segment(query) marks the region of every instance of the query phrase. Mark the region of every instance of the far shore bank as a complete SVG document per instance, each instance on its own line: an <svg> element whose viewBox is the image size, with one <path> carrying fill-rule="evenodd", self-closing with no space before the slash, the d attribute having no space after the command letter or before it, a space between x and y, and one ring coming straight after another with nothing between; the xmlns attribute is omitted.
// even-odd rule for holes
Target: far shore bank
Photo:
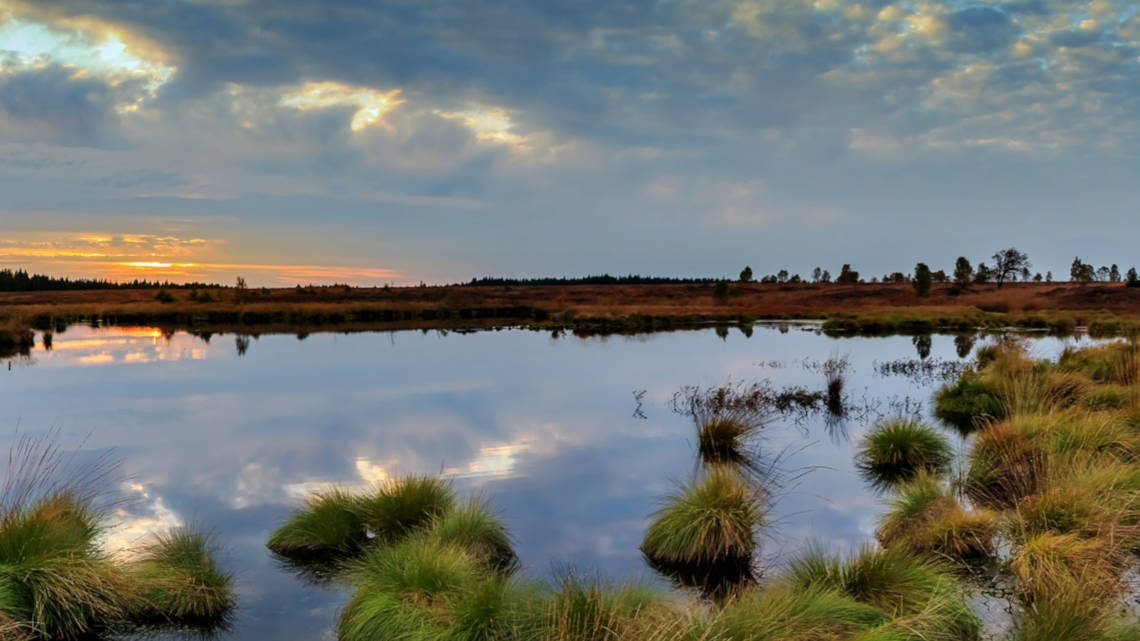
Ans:
<svg viewBox="0 0 1140 641"><path fill-rule="evenodd" d="M26 330L61 331L71 324L143 325L200 332L301 333L311 330L359 331L397 329L454 329L511 326L590 333L631 333L700 327L711 324L739 324L767 320L821 320L826 332L840 334L913 333L1008 328L1068 333L1080 327L1104 336L1140 329L1140 289L1117 284L1023 283L976 285L962 292L947 284L936 284L928 297L918 297L909 284L783 284L731 283L727 287L708 284L487 286L378 288L332 287L238 290L233 288L12 292L0 293L0 343L7 336L16 346L26 339Z"/></svg>

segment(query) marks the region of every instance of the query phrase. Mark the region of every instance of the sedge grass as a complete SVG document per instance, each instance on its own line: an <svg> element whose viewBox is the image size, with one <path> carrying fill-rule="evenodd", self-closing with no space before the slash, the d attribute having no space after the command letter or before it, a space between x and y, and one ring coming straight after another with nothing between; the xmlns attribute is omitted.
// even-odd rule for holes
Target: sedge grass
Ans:
<svg viewBox="0 0 1140 641"><path fill-rule="evenodd" d="M207 535L192 530L179 529L156 535L142 548L140 558L131 565L132 576L140 587L139 605L132 614L132 618L143 624L166 623L193 625L203 628L218 628L223 626L235 605L232 577L221 569L216 560L217 548Z"/></svg>
<svg viewBox="0 0 1140 641"><path fill-rule="evenodd" d="M765 521L765 508L761 492L745 480L732 468L717 466L707 470L693 483L671 496L655 514L640 547L652 567L682 585L697 588L709 596L722 596L754 580L753 557L756 550L758 531Z"/></svg>
<svg viewBox="0 0 1140 641"><path fill-rule="evenodd" d="M944 471L950 463L952 452L949 443L934 430L914 420L898 419L877 424L861 441L856 451L856 468L874 487L885 488L911 479L920 472L937 473Z"/></svg>

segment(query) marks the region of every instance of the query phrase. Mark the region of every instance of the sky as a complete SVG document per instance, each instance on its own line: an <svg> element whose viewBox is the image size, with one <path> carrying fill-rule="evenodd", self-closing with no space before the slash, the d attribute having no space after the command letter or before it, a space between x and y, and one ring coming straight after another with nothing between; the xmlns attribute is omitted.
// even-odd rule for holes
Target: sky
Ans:
<svg viewBox="0 0 1140 641"><path fill-rule="evenodd" d="M0 265L60 275L232 282L240 274L252 284L454 282L484 275L526 276L631 273L678 276L733 276L747 263L758 274L850 265L867 275L911 270L917 260L948 271L959 254L975 262L1010 244L1028 253L1035 270L1065 276L1074 255L1094 264L1140 264L1135 248L1140 229L1140 12L1131 1L898 2L883 0L463 0L0 0Z"/></svg>

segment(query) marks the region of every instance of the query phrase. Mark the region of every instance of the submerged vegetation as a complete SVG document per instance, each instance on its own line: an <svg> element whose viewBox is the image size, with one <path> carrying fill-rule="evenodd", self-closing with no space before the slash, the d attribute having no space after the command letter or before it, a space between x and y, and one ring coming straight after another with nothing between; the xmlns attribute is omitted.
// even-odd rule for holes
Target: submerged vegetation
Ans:
<svg viewBox="0 0 1140 641"><path fill-rule="evenodd" d="M104 550L101 542L108 525L93 488L105 479L108 468L102 463L70 473L57 449L48 441L22 438L11 454L0 507L0 638L31 641L39 639L90 639L118 631L136 631L171 626L208 630L224 626L235 602L230 576L216 565L215 550L205 535L187 530L158 535L135 557L120 558Z"/></svg>

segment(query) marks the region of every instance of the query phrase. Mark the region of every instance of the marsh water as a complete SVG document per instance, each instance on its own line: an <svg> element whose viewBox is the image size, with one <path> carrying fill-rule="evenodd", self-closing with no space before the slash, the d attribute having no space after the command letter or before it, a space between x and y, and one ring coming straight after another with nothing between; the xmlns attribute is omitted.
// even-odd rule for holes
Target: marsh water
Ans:
<svg viewBox="0 0 1140 641"><path fill-rule="evenodd" d="M822 412L796 412L773 419L758 444L781 479L764 538L764 565L773 569L812 542L841 553L870 541L884 502L856 472L851 457L859 438L877 417L909 412L928 417L939 371L950 371L994 336L979 336L975 345L955 335L830 338L812 324L773 324L643 335L583 338L517 329L468 333L414 331L336 334L201 337L152 329L75 327L54 335L51 350L43 350L41 336L30 357L11 360L0 373L0 447L8 447L17 434L52 434L61 446L89 457L112 449L124 480L111 490L124 499L114 507L108 545L127 550L153 531L186 523L209 529L223 546L225 565L236 573L241 608L225 638L280 641L334 638L334 621L346 593L306 584L278 565L263 546L267 536L310 491L331 485L361 486L410 473L443 474L462 490L480 492L495 505L511 528L526 572L540 578L571 568L618 579L657 580L637 550L650 516L661 499L694 472L695 430L687 418L670 411L670 400L682 386L767 381L776 388L824 389L821 362L846 358L844 394L849 409L844 419ZM1031 353L1048 358L1080 338L1026 338Z"/></svg>

